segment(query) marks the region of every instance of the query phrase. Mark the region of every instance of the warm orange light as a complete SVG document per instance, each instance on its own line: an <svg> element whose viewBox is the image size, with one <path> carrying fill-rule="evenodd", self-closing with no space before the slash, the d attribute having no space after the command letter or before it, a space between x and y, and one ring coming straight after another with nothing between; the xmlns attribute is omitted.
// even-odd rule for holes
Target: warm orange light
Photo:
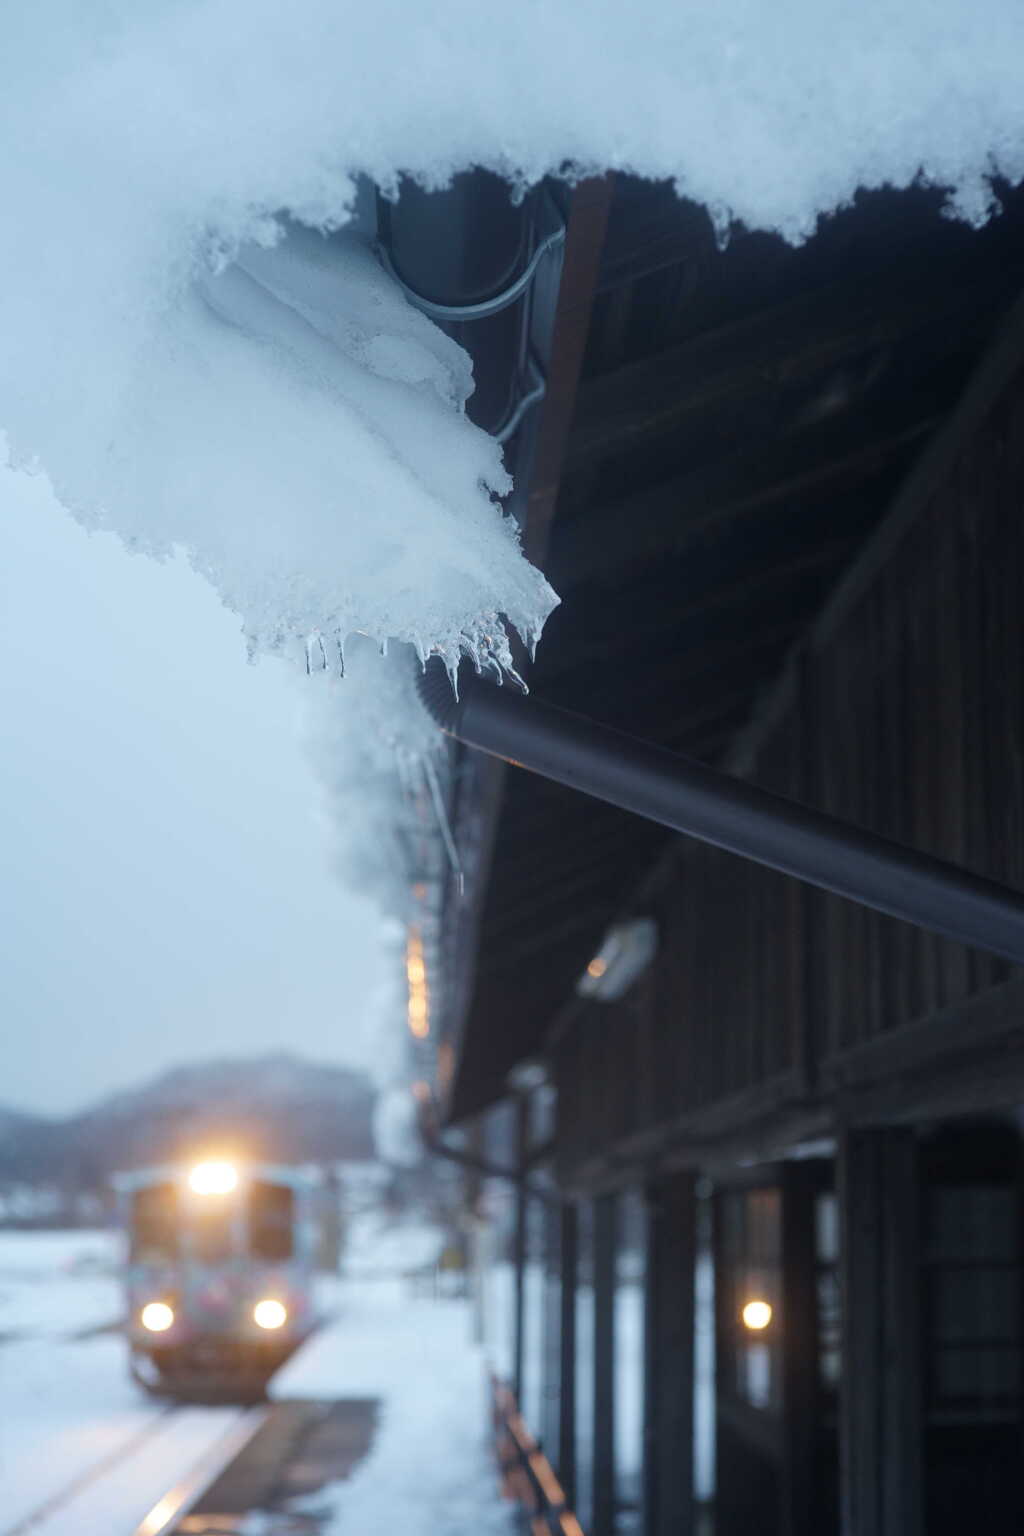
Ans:
<svg viewBox="0 0 1024 1536"><path fill-rule="evenodd" d="M151 1302L143 1307L140 1317L143 1327L152 1332L163 1332L168 1330L174 1322L174 1313L172 1308L164 1302Z"/></svg>
<svg viewBox="0 0 1024 1536"><path fill-rule="evenodd" d="M410 1031L415 1038L424 1040L429 1034L429 996L426 978L426 969L422 937L418 928L413 926L409 932L407 943L408 1021Z"/></svg>
<svg viewBox="0 0 1024 1536"><path fill-rule="evenodd" d="M198 1163L190 1172L188 1181L192 1192L203 1195L226 1194L235 1189L238 1183L238 1171L232 1163L219 1160Z"/></svg>
<svg viewBox="0 0 1024 1536"><path fill-rule="evenodd" d="M539 1450L529 1455L529 1464L543 1493L549 1504L557 1506L565 1503L564 1493L552 1469L545 1456Z"/></svg>
<svg viewBox="0 0 1024 1536"><path fill-rule="evenodd" d="M179 1502L171 1493L162 1497L153 1507L145 1517L138 1529L137 1536L157 1536L158 1533L167 1529L168 1523L179 1510Z"/></svg>
<svg viewBox="0 0 1024 1536"><path fill-rule="evenodd" d="M594 979L600 979L605 973L607 969L607 963L602 957L598 956L590 961L587 967L587 974Z"/></svg>
<svg viewBox="0 0 1024 1536"><path fill-rule="evenodd" d="M283 1326L288 1316L286 1307L276 1299L267 1298L258 1302L253 1310L253 1319L259 1327L268 1330L274 1330Z"/></svg>
<svg viewBox="0 0 1024 1536"><path fill-rule="evenodd" d="M745 1305L742 1310L742 1319L745 1327L753 1331L761 1331L768 1327L772 1319L773 1311L771 1304L763 1300L752 1300Z"/></svg>

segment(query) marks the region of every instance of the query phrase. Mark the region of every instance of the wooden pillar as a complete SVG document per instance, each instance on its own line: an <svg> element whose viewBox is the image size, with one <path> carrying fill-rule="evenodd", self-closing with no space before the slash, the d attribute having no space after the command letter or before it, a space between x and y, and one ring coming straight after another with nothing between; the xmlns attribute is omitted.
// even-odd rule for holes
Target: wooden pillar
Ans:
<svg viewBox="0 0 1024 1536"><path fill-rule="evenodd" d="M616 1197L608 1193L594 1200L594 1419L593 1452L593 1509L589 1536L613 1536L615 1517L614 1358L614 1318L616 1239Z"/></svg>
<svg viewBox="0 0 1024 1536"><path fill-rule="evenodd" d="M525 1273L527 1231L527 1194L525 1182L521 1177L516 1186L516 1210L514 1240L514 1328L513 1389L517 1404L522 1405L524 1347ZM529 1118L529 1102L524 1094L516 1103L517 1170L522 1174L526 1166L528 1150Z"/></svg>
<svg viewBox="0 0 1024 1536"><path fill-rule="evenodd" d="M815 1197L821 1184L819 1166L811 1162L789 1162L781 1170L782 1413L783 1425L780 1528L784 1536L816 1536L823 1530L833 1529L820 1506L818 1460L826 1451L820 1431L820 1395L818 1377L817 1296L815 1270Z"/></svg>
<svg viewBox="0 0 1024 1536"><path fill-rule="evenodd" d="M693 1536L695 1516L693 1490L695 1270L696 1264L696 1174L686 1170L652 1186L648 1191L648 1232L645 1396L646 1400L644 1536Z"/></svg>
<svg viewBox="0 0 1024 1536"><path fill-rule="evenodd" d="M916 1138L910 1129L847 1130L841 1137L838 1168L842 1231L841 1260L843 1326L843 1362L840 1406L842 1536L923 1536L922 1497L923 1432L918 1221L919 1199Z"/></svg>
<svg viewBox="0 0 1024 1536"><path fill-rule="evenodd" d="M557 1462L560 1479L570 1507L575 1507L576 1499L575 1437L576 1419L576 1296L577 1274L577 1207L567 1203L560 1209L560 1260L561 1282L560 1315L559 1442L557 1452Z"/></svg>

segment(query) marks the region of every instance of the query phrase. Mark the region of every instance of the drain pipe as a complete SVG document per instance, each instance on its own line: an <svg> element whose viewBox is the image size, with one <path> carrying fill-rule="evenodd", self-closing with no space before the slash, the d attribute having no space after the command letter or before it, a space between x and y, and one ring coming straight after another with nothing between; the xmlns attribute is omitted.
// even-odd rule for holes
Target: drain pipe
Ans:
<svg viewBox="0 0 1024 1536"><path fill-rule="evenodd" d="M417 1126L422 1145L429 1154L451 1162L485 1178L499 1179L524 1187L531 1195L546 1203L557 1205L563 1202L557 1192L535 1182L530 1176L530 1169L542 1153L546 1155L552 1149L549 1143L519 1168L498 1163L469 1149L452 1147L444 1138L440 1125L436 1105L428 1091L425 1095L416 1094L418 1107Z"/></svg>
<svg viewBox="0 0 1024 1536"><path fill-rule="evenodd" d="M418 683L421 700L440 729L460 742L603 801L883 913L1024 965L1024 896L1011 889L613 729L462 672L457 698L442 662L433 658L422 672Z"/></svg>

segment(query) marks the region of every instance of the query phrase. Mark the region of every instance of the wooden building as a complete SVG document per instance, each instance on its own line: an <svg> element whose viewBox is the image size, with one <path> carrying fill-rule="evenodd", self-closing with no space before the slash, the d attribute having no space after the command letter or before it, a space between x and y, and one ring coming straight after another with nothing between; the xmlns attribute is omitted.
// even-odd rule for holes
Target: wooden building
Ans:
<svg viewBox="0 0 1024 1536"><path fill-rule="evenodd" d="M1024 1185L1024 977L1010 963L820 891L524 772L459 750L452 813L468 881L449 883L436 981L440 1119L486 1153L496 1105L514 1103L518 1122L512 1372L519 1408L586 1535L922 1536L1024 1530ZM979 231L947 220L937 191L867 192L799 249L741 229L720 249L707 214L664 187L623 177L555 191L568 223L542 403L533 410L516 499L526 547L563 597L528 676L532 693L1020 890L1024 876L1024 197L1000 187L1001 210ZM715 1477L694 1467L694 1390L713 1333ZM539 1497L534 1530L572 1530L558 1504Z"/></svg>

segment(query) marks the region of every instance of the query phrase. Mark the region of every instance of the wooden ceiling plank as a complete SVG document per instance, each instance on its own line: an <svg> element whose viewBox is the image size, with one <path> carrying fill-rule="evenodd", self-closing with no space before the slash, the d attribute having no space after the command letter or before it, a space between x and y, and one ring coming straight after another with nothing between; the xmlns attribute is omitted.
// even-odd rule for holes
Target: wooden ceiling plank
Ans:
<svg viewBox="0 0 1024 1536"><path fill-rule="evenodd" d="M926 275L915 258L902 271L880 274L875 284L865 284L862 273L691 338L624 367L584 382L578 393L577 412L567 450L569 467L597 462L629 448L654 432L666 430L681 418L770 385L792 384L876 347L899 347L914 330L961 329L964 315L979 310L998 312L1007 279L986 281L983 272L967 274L969 281L953 284L947 271Z"/></svg>
<svg viewBox="0 0 1024 1536"><path fill-rule="evenodd" d="M834 421L809 437L773 439L667 483L644 490L603 507L559 532L552 546L549 564L564 598L570 587L613 571L617 579L626 569L651 560L682 557L693 545L731 533L740 520L821 493L840 482L852 486L920 445L934 429L939 419L930 413L880 437L871 423L857 422L856 433L837 434ZM841 436L861 438L838 449Z"/></svg>

